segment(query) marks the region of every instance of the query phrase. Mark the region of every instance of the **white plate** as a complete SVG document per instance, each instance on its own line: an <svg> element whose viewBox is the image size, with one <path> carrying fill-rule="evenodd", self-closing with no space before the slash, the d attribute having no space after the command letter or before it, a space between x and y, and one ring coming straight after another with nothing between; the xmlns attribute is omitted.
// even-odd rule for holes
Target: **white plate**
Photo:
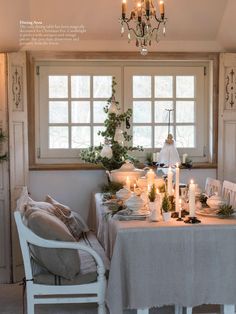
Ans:
<svg viewBox="0 0 236 314"><path fill-rule="evenodd" d="M196 210L196 214L199 215L209 217L226 218L236 218L236 213L235 213L228 217L219 216L217 213L218 211L218 209L210 208L205 208L201 210Z"/></svg>

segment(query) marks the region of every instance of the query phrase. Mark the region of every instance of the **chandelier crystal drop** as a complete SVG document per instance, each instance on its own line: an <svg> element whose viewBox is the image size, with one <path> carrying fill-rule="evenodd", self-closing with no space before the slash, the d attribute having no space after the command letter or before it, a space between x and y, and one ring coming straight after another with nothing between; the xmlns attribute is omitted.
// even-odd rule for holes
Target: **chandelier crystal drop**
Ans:
<svg viewBox="0 0 236 314"><path fill-rule="evenodd" d="M148 46L151 46L153 40L159 43L159 37L160 37L158 33L162 30L162 34L165 35L166 31L166 25L167 19L165 16L165 12L164 1L162 0L159 3L159 16L157 15L157 11L153 3L153 0L144 0L136 1L136 5L133 9L127 18L127 4L126 0L122 0L122 14L120 19L121 27L121 36L123 36L125 32L125 26L128 31L128 42L130 42L134 37L136 41L136 46L139 48L142 55L146 55L148 52Z"/></svg>

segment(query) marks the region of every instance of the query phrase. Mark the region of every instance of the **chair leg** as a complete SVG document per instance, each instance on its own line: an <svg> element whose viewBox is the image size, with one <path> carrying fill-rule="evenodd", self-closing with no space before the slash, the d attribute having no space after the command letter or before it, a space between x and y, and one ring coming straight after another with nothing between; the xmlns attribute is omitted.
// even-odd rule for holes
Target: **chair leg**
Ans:
<svg viewBox="0 0 236 314"><path fill-rule="evenodd" d="M106 314L106 307L105 302L103 303L99 303L98 306L98 314Z"/></svg>
<svg viewBox="0 0 236 314"><path fill-rule="evenodd" d="M31 293L27 291L27 314L33 314L35 313L34 308L35 306L34 301L34 297Z"/></svg>
<svg viewBox="0 0 236 314"><path fill-rule="evenodd" d="M227 304L223 304L225 305L221 305L221 314L235 314L235 305Z"/></svg>
<svg viewBox="0 0 236 314"><path fill-rule="evenodd" d="M175 305L175 314L183 314L183 307L178 305Z"/></svg>
<svg viewBox="0 0 236 314"><path fill-rule="evenodd" d="M186 307L186 314L192 314L192 307Z"/></svg>

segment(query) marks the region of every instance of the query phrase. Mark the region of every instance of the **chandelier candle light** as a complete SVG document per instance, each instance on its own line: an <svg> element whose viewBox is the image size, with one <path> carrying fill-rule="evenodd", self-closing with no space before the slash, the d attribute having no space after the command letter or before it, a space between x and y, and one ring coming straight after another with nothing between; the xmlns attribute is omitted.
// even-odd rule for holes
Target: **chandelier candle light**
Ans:
<svg viewBox="0 0 236 314"><path fill-rule="evenodd" d="M122 0L122 15L120 19L121 27L121 35L123 35L125 31L124 25L126 25L128 32L128 40L130 43L131 37L131 33L135 36L136 42L136 46L139 48L142 55L146 55L148 52L148 46L151 46L152 40L154 37L157 43L159 40L158 34L160 30L160 26L162 25L162 31L165 36L165 26L167 19L165 16L165 12L164 1L162 0L159 3L159 12L160 16L157 18L157 11L153 3L153 0L141 0L137 3L136 7L132 10L129 17L126 17L127 11L127 4L126 0Z"/></svg>

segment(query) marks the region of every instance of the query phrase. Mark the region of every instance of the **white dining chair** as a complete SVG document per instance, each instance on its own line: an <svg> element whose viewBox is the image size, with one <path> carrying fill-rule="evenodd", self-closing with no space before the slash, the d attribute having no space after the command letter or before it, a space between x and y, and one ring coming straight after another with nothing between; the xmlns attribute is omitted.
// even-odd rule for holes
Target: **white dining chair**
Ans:
<svg viewBox="0 0 236 314"><path fill-rule="evenodd" d="M225 180L223 183L222 194L223 199L225 200L227 204L232 206L232 207L236 209L236 183L235 183L228 181Z"/></svg>
<svg viewBox="0 0 236 314"><path fill-rule="evenodd" d="M221 194L222 186L222 184L220 180L215 179L208 177L206 179L205 188L205 192L208 196L212 196L213 194L217 192L219 196Z"/></svg>

